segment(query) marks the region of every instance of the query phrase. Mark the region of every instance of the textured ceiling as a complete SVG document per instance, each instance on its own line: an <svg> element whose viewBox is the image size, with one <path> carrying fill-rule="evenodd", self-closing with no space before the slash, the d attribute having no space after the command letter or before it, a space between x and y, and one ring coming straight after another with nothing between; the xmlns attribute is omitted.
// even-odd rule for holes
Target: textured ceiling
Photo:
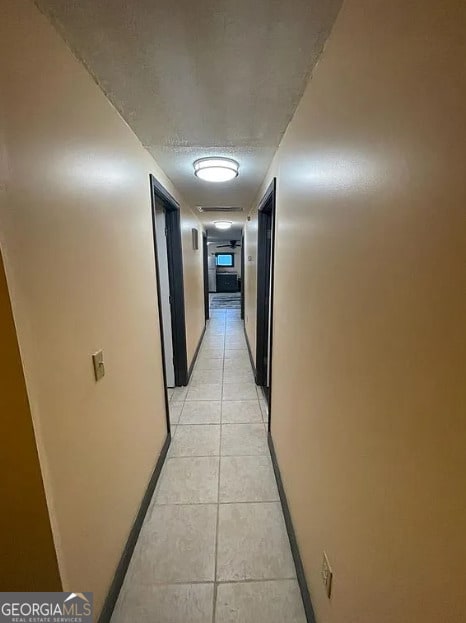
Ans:
<svg viewBox="0 0 466 623"><path fill-rule="evenodd" d="M213 242L222 243L229 242L232 240L241 240L242 234L241 227L233 227L229 230L225 231L220 231L213 228L207 228L207 238L209 242Z"/></svg>
<svg viewBox="0 0 466 623"><path fill-rule="evenodd" d="M49 16L75 53L84 63L121 114L191 205L233 205L248 208L256 194L284 131L295 110L309 74L317 59L341 4L340 0L134 0L36 0L36 4ZM208 155L231 156L240 162L240 176L233 181L221 185L204 182L194 177L192 164L195 159ZM227 217L236 223L244 221L244 213ZM200 217L209 224L217 217L209 213Z"/></svg>

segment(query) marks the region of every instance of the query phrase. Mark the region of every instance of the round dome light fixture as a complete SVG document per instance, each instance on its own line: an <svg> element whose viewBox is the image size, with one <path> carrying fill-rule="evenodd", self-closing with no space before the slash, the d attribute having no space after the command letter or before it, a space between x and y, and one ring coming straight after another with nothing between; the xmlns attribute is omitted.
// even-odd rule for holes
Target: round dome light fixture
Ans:
<svg viewBox="0 0 466 623"><path fill-rule="evenodd" d="M194 174L201 179L205 181L216 183L230 181L239 175L239 163L233 159L221 157L207 157L205 158L200 158L193 163L194 169Z"/></svg>
<svg viewBox="0 0 466 623"><path fill-rule="evenodd" d="M220 230L225 230L230 229L232 225L232 221L227 221L221 220L223 221L215 221L214 224L215 227Z"/></svg>

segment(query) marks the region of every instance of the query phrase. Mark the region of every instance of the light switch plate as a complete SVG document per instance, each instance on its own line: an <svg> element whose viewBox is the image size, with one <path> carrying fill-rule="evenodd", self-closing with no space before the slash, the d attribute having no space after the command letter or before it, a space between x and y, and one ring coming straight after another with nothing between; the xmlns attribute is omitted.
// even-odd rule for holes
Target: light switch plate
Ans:
<svg viewBox="0 0 466 623"><path fill-rule="evenodd" d="M331 595L332 587L333 573L326 553L324 551L323 556L321 574L323 583L326 591L327 596L329 599Z"/></svg>
<svg viewBox="0 0 466 623"><path fill-rule="evenodd" d="M105 370L103 354L103 350L100 350L92 355L92 359L94 368L95 380L98 381L105 375Z"/></svg>

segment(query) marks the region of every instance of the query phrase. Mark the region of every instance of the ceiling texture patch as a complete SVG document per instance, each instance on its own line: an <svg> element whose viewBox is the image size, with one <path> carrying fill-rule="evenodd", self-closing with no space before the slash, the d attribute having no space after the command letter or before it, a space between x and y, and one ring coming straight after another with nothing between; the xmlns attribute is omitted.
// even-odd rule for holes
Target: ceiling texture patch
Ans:
<svg viewBox="0 0 466 623"><path fill-rule="evenodd" d="M85 65L107 96L147 149L191 205L238 206L248 209L256 195L284 132L294 112L340 8L341 0L240 0L233 2L222 0L176 0L141 0L137 2L96 0L36 0L36 4L50 19L74 53ZM193 162L200 158L215 157L233 158L240 165L240 176L219 185L206 182L193 175ZM213 214L201 214L201 220L212 224ZM241 222L245 218L239 213L234 222Z"/></svg>

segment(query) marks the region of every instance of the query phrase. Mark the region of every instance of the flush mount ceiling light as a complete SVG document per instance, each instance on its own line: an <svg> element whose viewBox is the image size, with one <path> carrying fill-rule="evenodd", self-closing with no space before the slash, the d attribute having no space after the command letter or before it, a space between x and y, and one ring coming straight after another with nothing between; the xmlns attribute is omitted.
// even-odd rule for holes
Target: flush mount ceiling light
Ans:
<svg viewBox="0 0 466 623"><path fill-rule="evenodd" d="M220 157L208 157L196 160L193 164L194 168L194 174L202 180L216 183L230 181L239 175L239 163L233 159Z"/></svg>
<svg viewBox="0 0 466 623"><path fill-rule="evenodd" d="M215 221L214 224L217 229L224 230L231 228L232 224L232 222L230 221Z"/></svg>

